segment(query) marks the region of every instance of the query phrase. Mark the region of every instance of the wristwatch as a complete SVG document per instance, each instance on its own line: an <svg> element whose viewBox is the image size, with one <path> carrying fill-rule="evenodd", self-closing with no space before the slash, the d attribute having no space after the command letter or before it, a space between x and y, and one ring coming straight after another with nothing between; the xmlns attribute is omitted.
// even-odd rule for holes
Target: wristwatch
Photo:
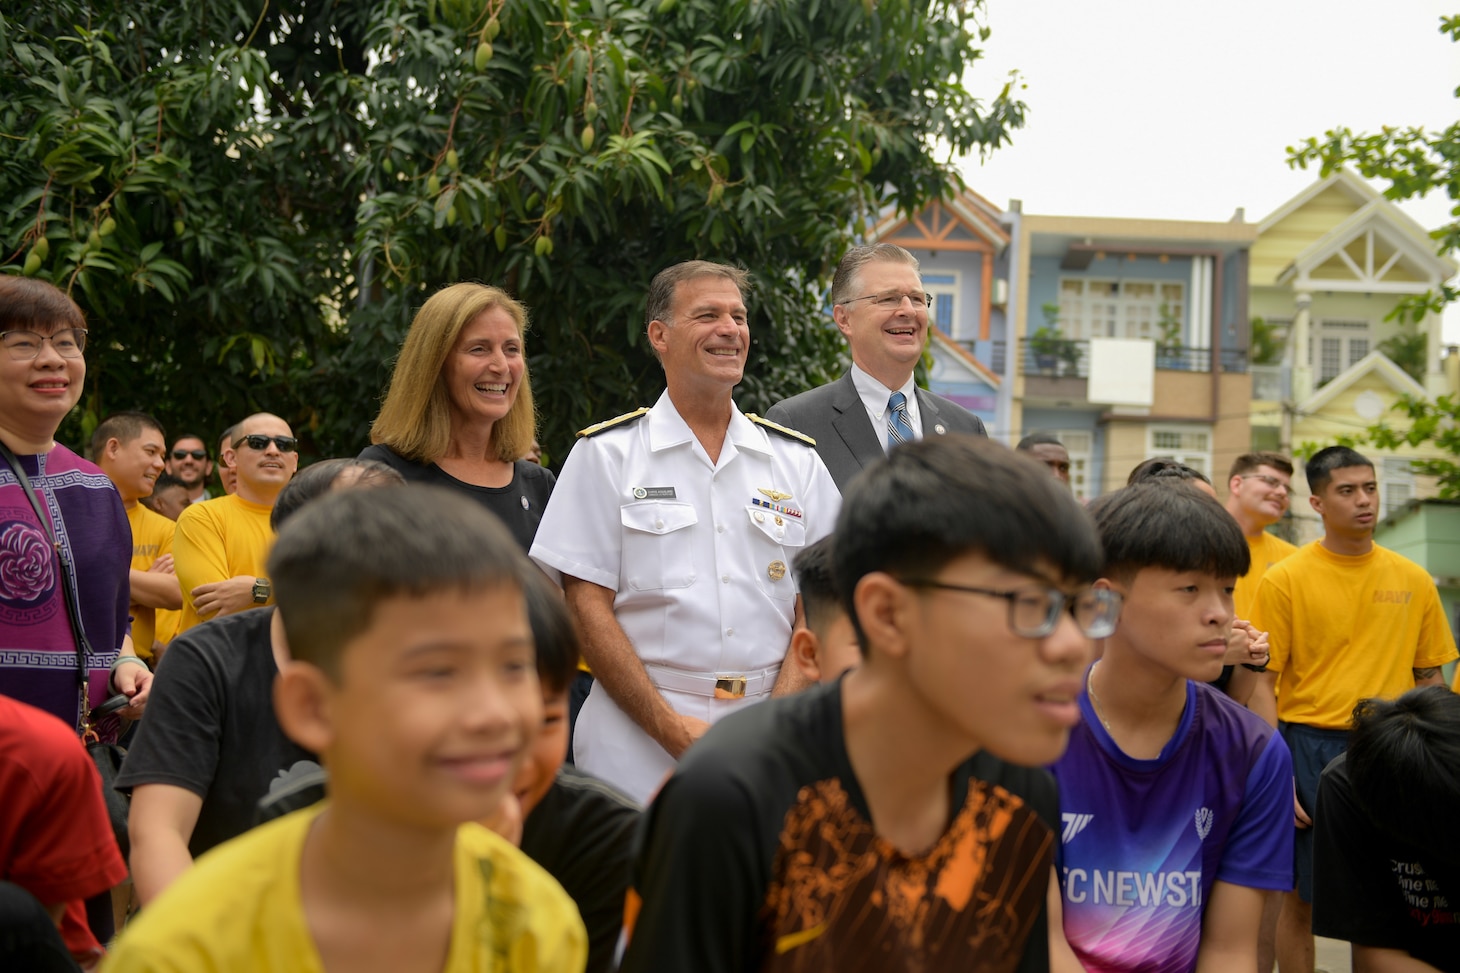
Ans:
<svg viewBox="0 0 1460 973"><path fill-rule="evenodd" d="M270 598L272 594L271 582L265 578L256 578L252 588L252 597L255 604L261 605L266 603Z"/></svg>

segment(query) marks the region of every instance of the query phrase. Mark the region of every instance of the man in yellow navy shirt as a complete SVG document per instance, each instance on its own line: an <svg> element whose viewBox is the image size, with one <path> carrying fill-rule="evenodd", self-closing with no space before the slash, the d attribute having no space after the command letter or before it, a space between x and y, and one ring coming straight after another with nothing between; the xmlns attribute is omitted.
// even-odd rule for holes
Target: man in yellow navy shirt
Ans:
<svg viewBox="0 0 1460 973"><path fill-rule="evenodd" d="M1326 535L1271 567L1258 588L1252 624L1270 634L1271 659L1258 691L1276 695L1277 725L1288 743L1294 762L1297 891L1286 895L1277 932L1277 954L1281 973L1313 970L1311 825L1319 777L1326 764L1344 751L1354 706L1363 698L1394 698L1415 686L1442 685L1440 667L1458 657L1454 638L1432 577L1417 564L1372 542L1380 502L1373 463L1349 447L1335 446L1317 452L1306 464L1312 507L1322 518Z"/></svg>
<svg viewBox="0 0 1460 973"><path fill-rule="evenodd" d="M131 592L131 635L137 656L154 664L154 646L156 642L156 611L180 609L183 600L173 565L174 523L138 502L152 493L155 481L164 468L165 434L158 420L144 413L130 411L113 414L99 425L92 437L92 454L97 465L115 485L123 502L132 534L133 550L129 579Z"/></svg>
<svg viewBox="0 0 1460 973"><path fill-rule="evenodd" d="M1264 451L1240 455L1233 463L1228 480L1229 494L1225 507L1241 527L1249 547L1251 566L1247 574L1238 579L1233 593L1235 618L1251 621L1257 588L1270 567L1297 550L1294 545L1267 531L1268 527L1280 520L1289 509L1293 465L1288 458L1276 452ZM1223 689L1227 694L1255 711L1271 724L1276 720L1271 694L1256 691L1257 669L1229 665Z"/></svg>
<svg viewBox="0 0 1460 973"><path fill-rule="evenodd" d="M236 493L189 506L178 519L175 544L175 566L184 597L180 633L207 619L273 603L272 588L264 567L275 536L269 520L276 499L298 468L297 442L288 423L273 414L257 413L238 424L223 458L226 465L236 471Z"/></svg>

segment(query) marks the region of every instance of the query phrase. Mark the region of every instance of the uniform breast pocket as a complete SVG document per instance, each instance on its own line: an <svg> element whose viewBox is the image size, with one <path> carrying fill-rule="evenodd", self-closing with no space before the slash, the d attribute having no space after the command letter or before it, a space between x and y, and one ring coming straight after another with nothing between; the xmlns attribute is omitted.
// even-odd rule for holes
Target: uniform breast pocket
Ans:
<svg viewBox="0 0 1460 973"><path fill-rule="evenodd" d="M683 502L650 501L629 504L621 507L623 558L622 575L632 590L654 590L689 586L695 582L692 527L699 521L693 505Z"/></svg>
<svg viewBox="0 0 1460 973"><path fill-rule="evenodd" d="M760 589L773 598L785 601L793 601L796 591L790 571L792 559L805 544L806 529L800 519L754 506L747 506L747 511L752 528L750 542L756 564L756 575Z"/></svg>

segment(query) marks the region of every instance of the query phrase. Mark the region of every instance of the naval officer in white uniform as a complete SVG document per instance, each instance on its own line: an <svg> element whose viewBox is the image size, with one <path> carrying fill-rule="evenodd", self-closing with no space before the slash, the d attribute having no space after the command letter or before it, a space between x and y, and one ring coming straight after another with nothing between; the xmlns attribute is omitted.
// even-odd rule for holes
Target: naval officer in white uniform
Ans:
<svg viewBox="0 0 1460 973"><path fill-rule="evenodd" d="M560 578L596 682L578 717L573 743L576 764L646 803L682 752L718 718L771 693L779 679L789 687L794 666L783 667L795 616L797 589L791 566L795 552L831 531L841 502L836 486L809 438L739 412L731 397L746 364L750 336L742 293L749 277L734 267L694 260L668 268L654 277L647 302L648 338L664 367L667 387L654 406L584 430L564 466L530 552L535 562Z"/></svg>

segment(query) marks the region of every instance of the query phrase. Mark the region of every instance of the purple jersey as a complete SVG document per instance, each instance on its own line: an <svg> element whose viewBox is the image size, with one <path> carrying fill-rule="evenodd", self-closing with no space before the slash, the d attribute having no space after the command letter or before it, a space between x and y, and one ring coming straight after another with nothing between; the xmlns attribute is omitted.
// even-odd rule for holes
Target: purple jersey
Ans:
<svg viewBox="0 0 1460 973"><path fill-rule="evenodd" d="M1085 691L1079 697L1084 721L1073 731L1067 752L1052 768L1058 781L1062 828L1059 858L1066 936L1086 970L1182 973L1195 967L1205 906L1215 880L1271 891L1292 888L1291 759L1283 739L1260 718L1208 685L1188 681L1186 706L1176 732L1156 760L1133 760L1115 745L1097 717Z"/></svg>
<svg viewBox="0 0 1460 973"><path fill-rule="evenodd" d="M78 714L77 650L65 605L59 564L32 507L9 466L0 461L0 693L30 704L77 726ZM106 699L108 666L116 659L128 622L131 531L119 495L109 479L98 468L59 444L46 454L18 457L51 523L51 529L64 549L80 603L82 621L92 648L88 689L92 707Z"/></svg>

